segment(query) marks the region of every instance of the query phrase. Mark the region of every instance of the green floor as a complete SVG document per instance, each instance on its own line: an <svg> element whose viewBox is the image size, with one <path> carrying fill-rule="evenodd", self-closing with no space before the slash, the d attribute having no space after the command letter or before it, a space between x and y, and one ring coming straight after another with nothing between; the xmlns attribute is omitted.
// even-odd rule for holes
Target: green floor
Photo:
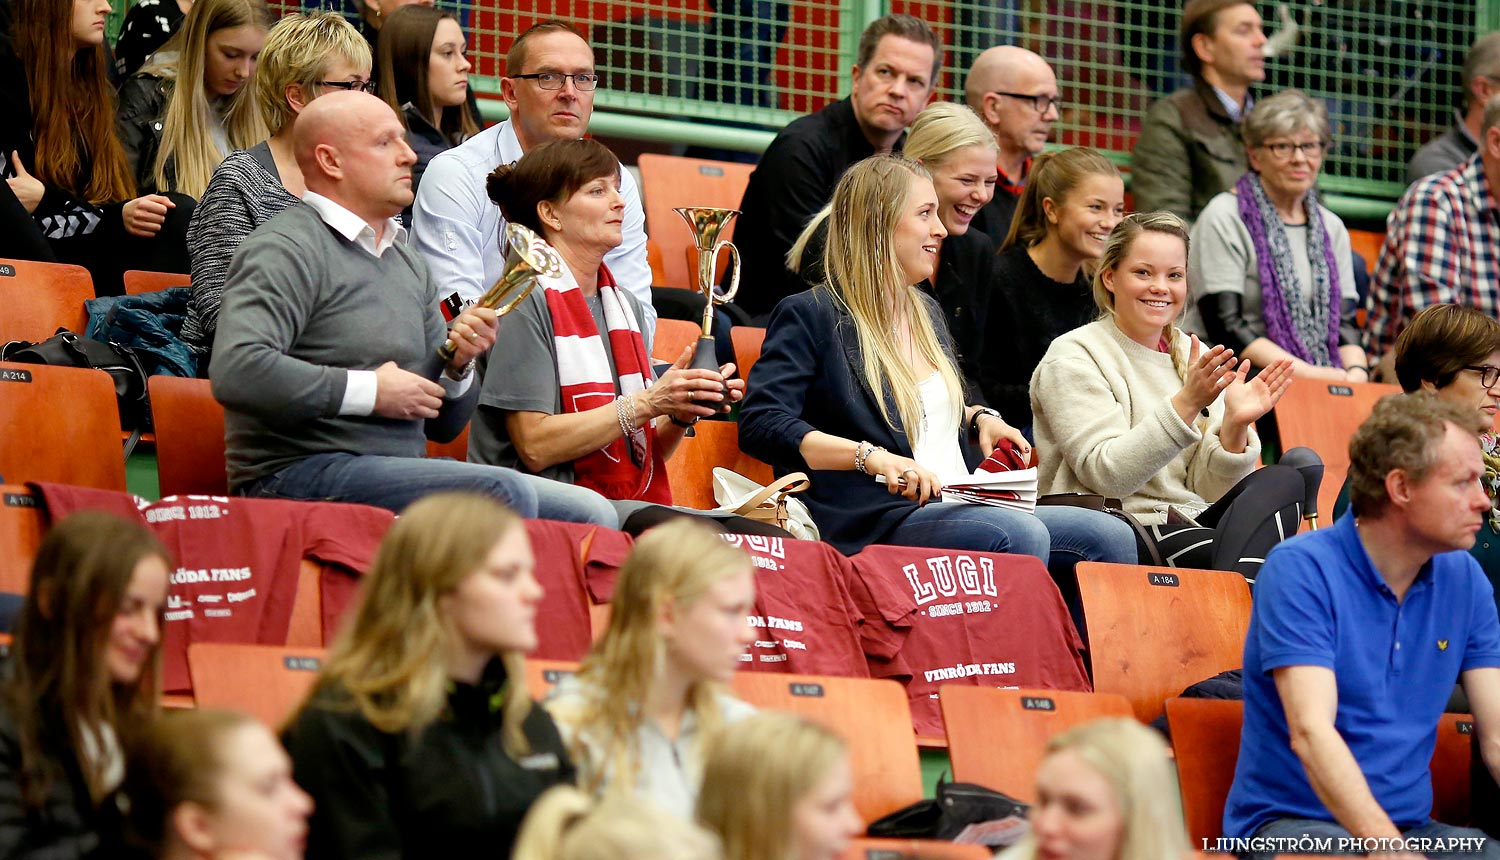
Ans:
<svg viewBox="0 0 1500 860"><path fill-rule="evenodd" d="M154 449L150 446L142 444L126 462L127 489L132 493L154 501L160 499L160 492L157 471L157 461Z"/></svg>
<svg viewBox="0 0 1500 860"><path fill-rule="evenodd" d="M937 750L919 749L925 796L930 798L935 796L935 790L939 779L946 777L948 781L952 781L949 769L949 760L945 750Z"/></svg>

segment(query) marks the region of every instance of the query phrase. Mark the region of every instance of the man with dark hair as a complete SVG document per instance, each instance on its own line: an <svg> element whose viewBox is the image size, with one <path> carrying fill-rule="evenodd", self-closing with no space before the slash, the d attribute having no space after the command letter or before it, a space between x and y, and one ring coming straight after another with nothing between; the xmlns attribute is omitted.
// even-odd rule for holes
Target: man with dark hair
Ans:
<svg viewBox="0 0 1500 860"><path fill-rule="evenodd" d="M1247 155L1239 133L1239 123L1251 105L1250 86L1265 80L1264 51L1267 40L1258 11L1248 0L1189 0L1183 9L1179 38L1184 69L1193 77L1193 84L1153 104L1144 118L1131 161L1132 188L1136 211L1168 210L1191 222L1214 195L1229 190L1248 168Z"/></svg>
<svg viewBox="0 0 1500 860"><path fill-rule="evenodd" d="M440 286L445 312L450 316L480 297L502 274L506 255L502 237L506 221L486 193L486 176L499 165L512 163L533 147L549 141L584 137L591 117L598 78L591 46L566 22L551 20L537 23L517 37L506 58L506 76L501 79L501 93L511 117L432 159L423 176L413 208L413 240ZM620 191L626 202L622 243L604 259L618 285L639 299L644 314L643 329L649 340L656 318L651 296L652 276L647 260L644 210L635 178L622 167Z"/></svg>
<svg viewBox="0 0 1500 860"><path fill-rule="evenodd" d="M233 493L251 496L353 502L399 511L419 497L443 490L469 490L501 499L521 515L617 526L613 506L595 492L497 467L424 457L426 441L449 442L463 429L478 400L473 361L495 342L496 311L471 307L446 326L437 306L439 289L395 218L412 200L410 168L416 159L395 111L373 95L338 91L311 102L296 119L294 147L307 189L302 204L287 208L249 236L230 265L212 360L213 395L225 406L227 476ZM454 343L454 354L445 361L436 353L445 340Z"/></svg>
<svg viewBox="0 0 1500 860"><path fill-rule="evenodd" d="M1382 360L1404 327L1421 310L1434 304L1451 302L1477 308L1491 317L1500 316L1500 175L1500 92L1490 98L1482 115L1478 150L1452 170L1424 177L1409 188L1388 217L1386 233L1367 300L1366 353L1378 379L1392 382L1391 371Z"/></svg>
<svg viewBox="0 0 1500 860"><path fill-rule="evenodd" d="M997 247L1005 241L1034 156L1041 152L1060 113L1060 99L1056 76L1050 65L1038 54L1016 46L1004 45L990 48L980 54L969 71L965 84L965 102L993 133L999 149L997 165L999 179L992 199L975 217L970 226L989 235Z"/></svg>
<svg viewBox="0 0 1500 860"><path fill-rule="evenodd" d="M1352 510L1332 527L1292 538L1272 549L1259 574L1244 655L1245 714L1239 763L1223 815L1225 837L1256 840L1225 847L1254 854L1308 853L1306 839L1325 840L1315 851L1334 854L1393 853L1439 857L1500 857L1500 850L1482 832L1433 822L1430 773L1438 723L1457 681L1469 698L1484 763L1492 774L1500 773L1500 629L1490 584L1467 551L1491 506L1480 480L1486 472L1475 438L1479 414L1428 394L1408 394L1382 399L1350 442Z"/></svg>
<svg viewBox="0 0 1500 860"><path fill-rule="evenodd" d="M751 315L765 317L782 298L807 289L802 277L786 268L785 256L812 216L828 202L839 179L850 165L874 154L900 150L904 130L929 101L942 66L943 46L927 23L909 15L891 14L873 21L860 37L850 96L787 125L768 147L751 176L743 198L734 240L742 255L742 290L735 302Z"/></svg>
<svg viewBox="0 0 1500 860"><path fill-rule="evenodd" d="M1474 154L1477 150L1485 106L1493 95L1500 92L1500 32L1491 32L1477 39L1466 56L1461 72L1461 83L1464 96L1463 108L1457 112L1455 124L1440 136L1428 142L1417 151L1409 162L1407 180L1409 185L1426 176L1451 170Z"/></svg>

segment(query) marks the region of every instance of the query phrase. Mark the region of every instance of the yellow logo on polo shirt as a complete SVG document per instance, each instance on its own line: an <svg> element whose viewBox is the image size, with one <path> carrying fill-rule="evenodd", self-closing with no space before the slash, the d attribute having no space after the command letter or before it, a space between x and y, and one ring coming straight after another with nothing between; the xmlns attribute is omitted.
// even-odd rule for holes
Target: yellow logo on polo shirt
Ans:
<svg viewBox="0 0 1500 860"><path fill-rule="evenodd" d="M1448 647L1449 641L1445 639L1443 640L1438 640L1437 644L1440 651L1446 651Z"/></svg>

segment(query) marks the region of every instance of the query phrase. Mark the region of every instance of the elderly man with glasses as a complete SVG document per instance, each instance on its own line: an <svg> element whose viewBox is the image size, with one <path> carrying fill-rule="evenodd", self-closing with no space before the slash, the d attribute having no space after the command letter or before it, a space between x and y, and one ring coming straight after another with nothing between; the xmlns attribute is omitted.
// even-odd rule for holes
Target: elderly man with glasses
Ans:
<svg viewBox="0 0 1500 860"><path fill-rule="evenodd" d="M413 240L439 284L444 310L450 318L482 295L504 270L505 250L500 243L506 221L486 194L486 178L497 166L517 161L525 151L552 140L577 139L586 134L598 81L591 45L568 24L553 20L536 24L516 38L507 56L501 94L510 111L509 119L432 158L418 190L414 207ZM604 259L618 285L639 299L644 313L643 329L653 332L656 318L651 295L652 278L646 252L645 218L637 183L622 167L620 192L625 199L624 241Z"/></svg>
<svg viewBox="0 0 1500 860"><path fill-rule="evenodd" d="M970 226L990 236L998 247L1004 241L1030 170L1032 158L1043 150L1062 109L1055 72L1046 61L1032 51L1013 46L995 46L981 53L971 68L965 83L965 101L991 131L998 145L998 180L993 198L976 216Z"/></svg>

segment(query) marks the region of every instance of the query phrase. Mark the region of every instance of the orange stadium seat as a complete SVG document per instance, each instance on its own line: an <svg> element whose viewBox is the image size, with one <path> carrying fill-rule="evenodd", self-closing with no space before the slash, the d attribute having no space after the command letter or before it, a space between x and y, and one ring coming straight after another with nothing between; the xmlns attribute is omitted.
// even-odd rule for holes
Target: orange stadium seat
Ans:
<svg viewBox="0 0 1500 860"><path fill-rule="evenodd" d="M272 727L278 727L294 713L314 685L326 654L322 649L223 643L194 643L188 647L188 663L193 682L194 699L198 706L241 711Z"/></svg>
<svg viewBox="0 0 1500 860"><path fill-rule="evenodd" d="M1243 715L1243 701L1176 697L1168 700L1165 707L1173 744L1185 818L1191 845L1202 845L1204 840L1215 840L1221 836L1223 811L1238 759Z"/></svg>
<svg viewBox="0 0 1500 860"><path fill-rule="evenodd" d="M743 453L739 448L737 423L725 421L700 421L695 426L692 436L683 438L666 463L674 504L701 510L709 510L718 506L713 494L712 473L715 467L727 468L766 486L775 478L770 466Z"/></svg>
<svg viewBox="0 0 1500 860"><path fill-rule="evenodd" d="M183 273L171 273L137 270L130 270L123 273L124 290L126 295L138 295L191 284L191 275Z"/></svg>
<svg viewBox="0 0 1500 860"><path fill-rule="evenodd" d="M1084 562L1076 567L1093 665L1094 690L1120 694L1130 701L1135 717L1146 723L1161 715L1164 702L1191 684L1240 666L1251 606L1250 588L1242 575L1233 572Z"/></svg>
<svg viewBox="0 0 1500 860"><path fill-rule="evenodd" d="M96 296L89 271L81 266L0 259L0 306L5 310L0 315L0 344L14 340L41 341L51 336L61 327L83 334L86 327L84 302Z"/></svg>
<svg viewBox="0 0 1500 860"><path fill-rule="evenodd" d="M652 356L656 361L674 363L686 347L696 343L701 334L700 325L688 321L668 319L658 319L652 346Z"/></svg>
<svg viewBox="0 0 1500 860"><path fill-rule="evenodd" d="M959 844L945 841L924 840L858 838L851 841L850 845L840 856L840 860L989 860L993 856L990 848L975 844Z"/></svg>
<svg viewBox="0 0 1500 860"><path fill-rule="evenodd" d="M153 375L148 382L155 429L160 493L163 497L188 494L207 495L226 495L228 491L225 456L225 424L223 407L214 399L208 380Z"/></svg>
<svg viewBox="0 0 1500 860"><path fill-rule="evenodd" d="M640 171L647 232L661 252L664 279L659 285L697 289L696 258L691 231L681 216L671 210L675 207L703 207L738 208L754 165L647 153L639 157L638 164ZM720 239L732 239L734 226L732 222ZM721 263L728 256L721 254Z"/></svg>
<svg viewBox="0 0 1500 860"><path fill-rule="evenodd" d="M550 692L563 677L575 674L579 668L579 663L570 661L548 660L535 660L527 659L525 666L526 683L531 699L544 702Z"/></svg>
<svg viewBox="0 0 1500 860"><path fill-rule="evenodd" d="M118 409L113 381L107 373L97 370L0 362L0 458L0 480L10 483L47 481L121 491L127 490Z"/></svg>
<svg viewBox="0 0 1500 860"><path fill-rule="evenodd" d="M923 798L921 771L906 693L898 683L888 680L751 672L738 671L733 683L733 693L759 708L794 712L837 731L848 742L855 778L854 805L867 823Z"/></svg>
<svg viewBox="0 0 1500 860"><path fill-rule="evenodd" d="M46 516L41 507L41 499L23 485L0 485L0 592L23 594L28 591L31 565L46 528Z"/></svg>
<svg viewBox="0 0 1500 860"><path fill-rule="evenodd" d="M1296 379L1290 386L1272 411L1279 430L1282 450L1304 446L1316 451L1325 463L1324 475L1318 496L1318 511L1321 523L1331 522L1335 502L1349 468L1348 443L1354 432L1370 413L1376 401L1385 396L1400 392L1399 386L1380 383L1332 383L1320 380Z"/></svg>
<svg viewBox="0 0 1500 860"><path fill-rule="evenodd" d="M1471 818L1471 788L1470 775L1474 757L1474 718L1467 714L1444 714L1439 721L1436 744L1431 769L1434 803L1431 815L1437 821L1458 826L1469 826Z"/></svg>
<svg viewBox="0 0 1500 860"><path fill-rule="evenodd" d="M1032 689L1000 689L947 684L939 690L939 700L948 741L948 752L955 780L980 784L1029 803L1035 800L1034 775L1043 758L1046 744L1051 737L1075 726L1104 717L1131 717L1130 705L1123 697L1111 694Z"/></svg>
<svg viewBox="0 0 1500 860"><path fill-rule="evenodd" d="M1364 257L1369 275L1374 274L1379 254L1385 239L1385 235L1379 232L1360 230L1349 230L1351 242L1351 249Z"/></svg>
<svg viewBox="0 0 1500 860"><path fill-rule="evenodd" d="M731 336L738 367L739 377L748 380L752 368L761 354L766 332L764 328L741 326L736 326L731 329Z"/></svg>

